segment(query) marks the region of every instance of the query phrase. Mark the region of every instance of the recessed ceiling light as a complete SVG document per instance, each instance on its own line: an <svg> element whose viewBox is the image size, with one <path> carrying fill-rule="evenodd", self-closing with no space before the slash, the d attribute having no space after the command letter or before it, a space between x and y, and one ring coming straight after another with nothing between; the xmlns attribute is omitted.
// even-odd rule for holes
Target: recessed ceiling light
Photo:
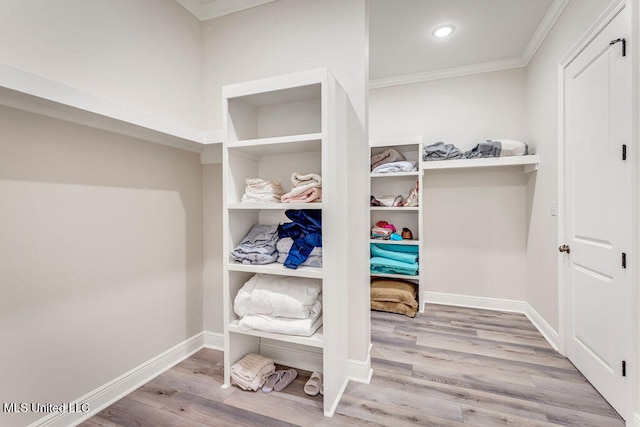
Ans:
<svg viewBox="0 0 640 427"><path fill-rule="evenodd" d="M433 31L433 35L436 37L441 38L451 35L454 31L455 29L453 25L444 25L437 28Z"/></svg>

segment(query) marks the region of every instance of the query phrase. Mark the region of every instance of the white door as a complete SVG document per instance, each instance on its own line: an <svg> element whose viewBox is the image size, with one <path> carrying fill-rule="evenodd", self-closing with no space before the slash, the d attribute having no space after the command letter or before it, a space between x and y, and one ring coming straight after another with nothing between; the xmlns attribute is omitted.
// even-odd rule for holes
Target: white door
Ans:
<svg viewBox="0 0 640 427"><path fill-rule="evenodd" d="M631 296L629 275L623 264L624 254L630 249L631 223L631 204L630 160L623 160L623 144L629 145L631 141L631 113L630 56L628 48L624 57L622 41L609 45L612 40L625 37L628 32L624 8L585 49L566 67L564 76L565 90L565 193L564 240L559 243L568 245L570 252L561 253L560 265L564 289L563 296L566 355L618 412L621 416L626 417L629 393L628 380L623 375L623 361L628 361L631 319L630 312Z"/></svg>

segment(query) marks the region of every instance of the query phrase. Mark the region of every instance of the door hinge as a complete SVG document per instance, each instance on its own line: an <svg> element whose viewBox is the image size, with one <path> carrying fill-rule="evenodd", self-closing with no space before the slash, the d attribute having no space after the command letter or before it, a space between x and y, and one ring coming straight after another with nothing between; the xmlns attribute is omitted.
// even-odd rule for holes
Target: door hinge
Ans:
<svg viewBox="0 0 640 427"><path fill-rule="evenodd" d="M613 45L619 42L622 42L622 55L623 57L626 56L626 39L624 38L619 38L615 40L611 40L610 45Z"/></svg>
<svg viewBox="0 0 640 427"><path fill-rule="evenodd" d="M626 361L622 361L622 376L625 377L626 377Z"/></svg>
<svg viewBox="0 0 640 427"><path fill-rule="evenodd" d="M626 269L626 263L627 265L626 258L626 253L622 253L622 268L625 269Z"/></svg>
<svg viewBox="0 0 640 427"><path fill-rule="evenodd" d="M628 145L624 144L622 146L622 160L626 160L627 158L627 146Z"/></svg>

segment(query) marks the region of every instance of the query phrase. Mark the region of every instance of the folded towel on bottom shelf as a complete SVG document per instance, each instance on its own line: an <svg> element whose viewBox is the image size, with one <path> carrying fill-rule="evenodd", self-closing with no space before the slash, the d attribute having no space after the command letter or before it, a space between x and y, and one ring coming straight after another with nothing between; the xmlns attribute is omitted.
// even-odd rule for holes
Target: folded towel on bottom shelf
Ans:
<svg viewBox="0 0 640 427"><path fill-rule="evenodd" d="M417 284L399 279L376 278L371 281L370 293L371 309L379 311L384 311L406 315L410 317L415 317L418 308L417 293Z"/></svg>
<svg viewBox="0 0 640 427"><path fill-rule="evenodd" d="M311 317L306 319L294 319L270 316L268 315L249 315L242 317L239 321L239 326L241 329L248 330L252 329L267 332L282 334L302 336L312 336L322 324L322 317L320 312Z"/></svg>
<svg viewBox="0 0 640 427"><path fill-rule="evenodd" d="M261 355L260 354L248 354L236 363L231 366L230 371L231 383L245 390L257 391L264 383L267 377L275 371L275 366L272 360Z"/></svg>

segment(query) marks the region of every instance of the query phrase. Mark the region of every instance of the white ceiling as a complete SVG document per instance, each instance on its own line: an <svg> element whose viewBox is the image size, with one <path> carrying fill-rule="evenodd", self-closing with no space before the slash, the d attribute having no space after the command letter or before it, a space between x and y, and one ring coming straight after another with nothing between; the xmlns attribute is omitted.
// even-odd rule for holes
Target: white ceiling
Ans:
<svg viewBox="0 0 640 427"><path fill-rule="evenodd" d="M533 55L566 4L567 0L370 0L369 19L370 45L370 71L371 87L380 87L476 72L510 68L526 65ZM453 35L441 40L432 36L432 31L441 24L453 24L456 29Z"/></svg>
<svg viewBox="0 0 640 427"><path fill-rule="evenodd" d="M375 88L469 74L526 66L566 5L569 0L369 0L369 11L370 87ZM176 0L197 17L203 21L271 2L276 0ZM452 36L442 39L432 37L432 31L442 24L453 24L456 29Z"/></svg>

